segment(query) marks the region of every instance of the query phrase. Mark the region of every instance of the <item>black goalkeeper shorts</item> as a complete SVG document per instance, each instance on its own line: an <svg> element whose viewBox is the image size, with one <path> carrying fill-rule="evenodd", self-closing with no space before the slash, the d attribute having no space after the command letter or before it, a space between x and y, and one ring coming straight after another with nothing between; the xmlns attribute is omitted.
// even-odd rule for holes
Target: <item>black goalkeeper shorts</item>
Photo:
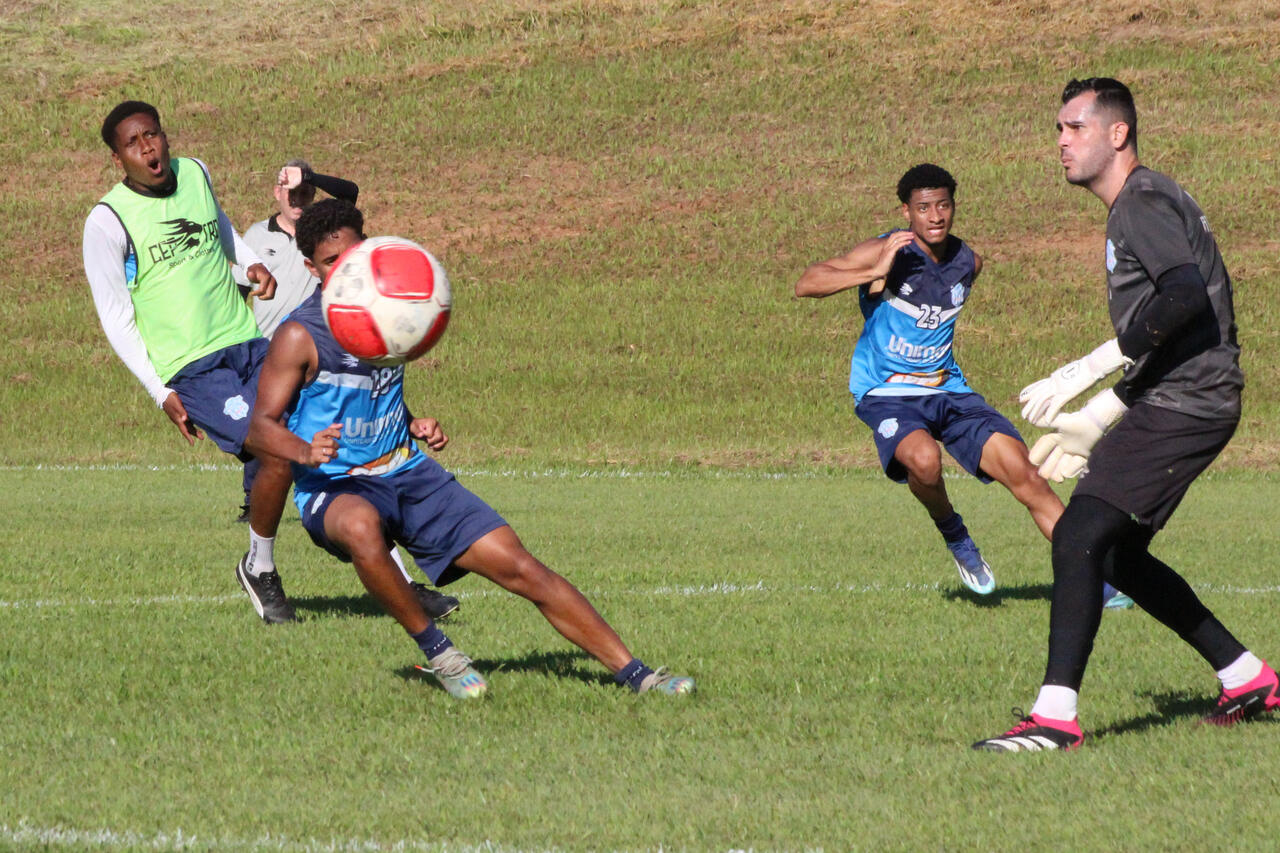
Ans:
<svg viewBox="0 0 1280 853"><path fill-rule="evenodd" d="M1237 428L1238 420L1208 420L1138 402L1130 409L1116 427L1100 439L1089 458L1087 472L1079 481L1073 495L1088 495L1098 498L1128 514L1139 523L1158 531L1165 525L1193 482L1212 462L1227 444Z"/></svg>

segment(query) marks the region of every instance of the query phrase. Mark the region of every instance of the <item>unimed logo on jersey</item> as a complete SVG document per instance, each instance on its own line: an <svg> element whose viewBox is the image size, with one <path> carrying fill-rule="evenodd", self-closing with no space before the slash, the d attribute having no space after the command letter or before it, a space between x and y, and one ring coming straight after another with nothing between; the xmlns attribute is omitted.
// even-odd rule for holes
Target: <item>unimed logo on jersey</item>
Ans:
<svg viewBox="0 0 1280 853"><path fill-rule="evenodd" d="M202 224L182 217L161 222L169 228L164 239L148 247L149 256L153 264L167 263L172 267L184 262L195 249L198 254L210 251L218 244L219 236L218 222L214 219Z"/></svg>
<svg viewBox="0 0 1280 853"><path fill-rule="evenodd" d="M908 361L924 363L929 363L945 357L951 348L950 342L941 346L914 345L909 341L896 335L891 335L886 351L900 356Z"/></svg>
<svg viewBox="0 0 1280 853"><path fill-rule="evenodd" d="M383 433L400 428L404 421L404 409L398 410L385 414L371 421L358 417L347 417L344 421L341 435L343 440L355 445L366 445L374 443Z"/></svg>

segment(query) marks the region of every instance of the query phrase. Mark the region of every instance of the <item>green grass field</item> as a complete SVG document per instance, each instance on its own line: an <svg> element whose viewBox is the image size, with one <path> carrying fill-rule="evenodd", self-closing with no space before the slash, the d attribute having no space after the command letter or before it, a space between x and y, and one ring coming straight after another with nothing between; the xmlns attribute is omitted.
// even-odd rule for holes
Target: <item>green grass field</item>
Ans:
<svg viewBox="0 0 1280 853"><path fill-rule="evenodd" d="M1247 386L1243 426L1215 469L1197 485L1155 548L1259 654L1276 656L1273 507L1280 498L1280 252L1269 193L1279 184L1280 11L1243 0L1066 3L1062 0L713 0L478 0L468 4L239 0L219 7L183 0L148 9L114 0L0 3L0 291L7 331L0 411L0 850L957 850L1270 849L1280 831L1273 720L1227 732L1196 727L1217 686L1203 664L1141 612L1106 615L1083 696L1087 748L1069 756L980 757L967 744L1007 727L1011 705L1029 707L1043 669L1050 577L1048 548L1009 495L961 477L948 483L1001 583L991 600L971 600L911 495L884 482L846 391L848 357L861 325L852 296L796 301L791 287L804 267L900 222L892 186L910 164L936 160L959 179L957 230L987 261L956 338L958 357L979 391L1012 416L1017 389L1110 336L1103 281L1101 204L1063 182L1053 149L1058 92L1070 76L1116 75L1135 88L1144 162L1174 175L1206 209L1233 277ZM103 115L125 97L158 105L174 152L208 162L223 206L241 229L271 212L269 182L289 156L358 182L371 233L400 233L433 248L451 273L457 309L445 341L407 373L413 410L441 418L453 439L444 461L505 514L537 555L580 585L641 657L697 676L701 692L686 703L631 697L552 631L532 608L472 578L455 585L465 605L448 632L490 675L492 698L463 708L414 673L417 651L362 593L353 572L314 548L292 519L280 534L285 583L306 621L272 630L258 623L231 575L246 533L232 522L240 477L208 442L188 449L111 352L95 316L79 260L83 217L119 176L97 134Z"/></svg>
<svg viewBox="0 0 1280 853"><path fill-rule="evenodd" d="M696 675L701 692L687 701L634 696L611 685L604 670L558 637L530 606L473 577L454 585L464 604L448 631L490 673L491 697L465 707L413 673L421 654L360 590L353 572L312 547L295 522L286 522L280 546L288 588L306 621L273 629L259 624L231 576L243 532L226 517L238 479L233 471L0 471L0 511L22 518L26 495L37 494L45 523L21 527L0 545L0 667L5 723L0 732L0 848L169 849L187 837L190 849L485 850L1201 849L1211 841L1233 849L1266 849L1276 835L1280 788L1272 771L1276 721L1225 731L1195 726L1217 689L1213 674L1139 611L1106 614L1083 697L1081 721L1092 740L1076 754L1013 757L971 753L967 745L1011 723L1010 705L1029 705L1042 672L1049 586L1048 552L1020 508L1000 490L957 479L953 489L998 573L1000 590L981 602L963 592L945 551L905 491L857 473L828 476L637 472L632 477L473 472L462 480L504 512L535 553L579 584L639 655ZM1277 595L1268 527L1280 484L1269 478L1219 474L1201 483L1158 549L1244 637L1272 650Z"/></svg>

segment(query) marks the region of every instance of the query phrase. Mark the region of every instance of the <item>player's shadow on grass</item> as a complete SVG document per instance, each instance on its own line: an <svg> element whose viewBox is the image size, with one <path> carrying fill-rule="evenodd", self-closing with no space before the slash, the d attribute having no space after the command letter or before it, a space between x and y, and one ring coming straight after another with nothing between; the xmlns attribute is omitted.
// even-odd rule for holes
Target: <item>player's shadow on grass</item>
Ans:
<svg viewBox="0 0 1280 853"><path fill-rule="evenodd" d="M532 652L518 658L480 658L473 661L475 668L488 677L498 673L527 672L576 680L591 684L611 685L613 680L610 674L602 670L586 652L570 650L550 652ZM398 668L397 674L408 680L431 679L431 676L412 666Z"/></svg>
<svg viewBox="0 0 1280 853"><path fill-rule="evenodd" d="M1052 592L1052 584L1032 584L1020 586L999 587L988 595L979 595L966 588L951 588L942 591L943 597L949 601L961 601L982 607L999 607L1006 601L1035 600L1050 600Z"/></svg>
<svg viewBox="0 0 1280 853"><path fill-rule="evenodd" d="M370 596L318 596L296 597L291 596L290 601L299 615L371 617L387 617L386 611Z"/></svg>
<svg viewBox="0 0 1280 853"><path fill-rule="evenodd" d="M1213 696L1195 696L1182 692L1164 692L1158 693L1148 692L1140 695L1152 702L1154 708L1152 712L1096 730L1094 734L1098 736L1120 735L1141 732L1153 728L1166 726L1178 720L1187 719L1200 719L1212 709Z"/></svg>
<svg viewBox="0 0 1280 853"><path fill-rule="evenodd" d="M324 596L290 597L290 601L302 618L322 617L391 618L376 600L370 596L343 596ZM454 612L441 625L461 624L463 620L460 612Z"/></svg>

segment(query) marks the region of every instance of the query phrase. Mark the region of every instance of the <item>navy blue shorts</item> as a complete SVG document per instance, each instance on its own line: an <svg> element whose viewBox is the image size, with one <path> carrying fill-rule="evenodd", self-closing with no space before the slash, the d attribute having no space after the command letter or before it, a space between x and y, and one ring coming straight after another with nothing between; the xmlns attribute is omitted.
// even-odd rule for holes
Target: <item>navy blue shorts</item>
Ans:
<svg viewBox="0 0 1280 853"><path fill-rule="evenodd" d="M1011 422L991 406L977 393L939 393L935 394L904 396L864 396L856 407L856 415L872 429L881 465L886 475L896 482L907 482L907 472L904 466L894 458L896 447L905 436L918 429L926 430L935 440L941 441L948 452L966 471L985 483L993 481L980 468L983 447L992 434L1005 434L1022 442L1021 436Z"/></svg>
<svg viewBox="0 0 1280 853"><path fill-rule="evenodd" d="M249 428L249 415L255 403L259 375L269 342L264 338L253 339L221 349L186 365L165 384L178 395L191 421L198 425L220 449L245 461L253 457L242 448Z"/></svg>
<svg viewBox="0 0 1280 853"><path fill-rule="evenodd" d="M507 524L497 512L451 477L443 486L431 478L418 476L425 466L415 466L388 476L355 476L331 480L324 489L310 494L301 507L301 522L315 543L340 559L349 562L349 554L325 535L324 516L334 497L346 494L358 496L372 504L381 518L388 547L394 542L404 546L434 585L442 586L466 574L452 562L486 534Z"/></svg>

